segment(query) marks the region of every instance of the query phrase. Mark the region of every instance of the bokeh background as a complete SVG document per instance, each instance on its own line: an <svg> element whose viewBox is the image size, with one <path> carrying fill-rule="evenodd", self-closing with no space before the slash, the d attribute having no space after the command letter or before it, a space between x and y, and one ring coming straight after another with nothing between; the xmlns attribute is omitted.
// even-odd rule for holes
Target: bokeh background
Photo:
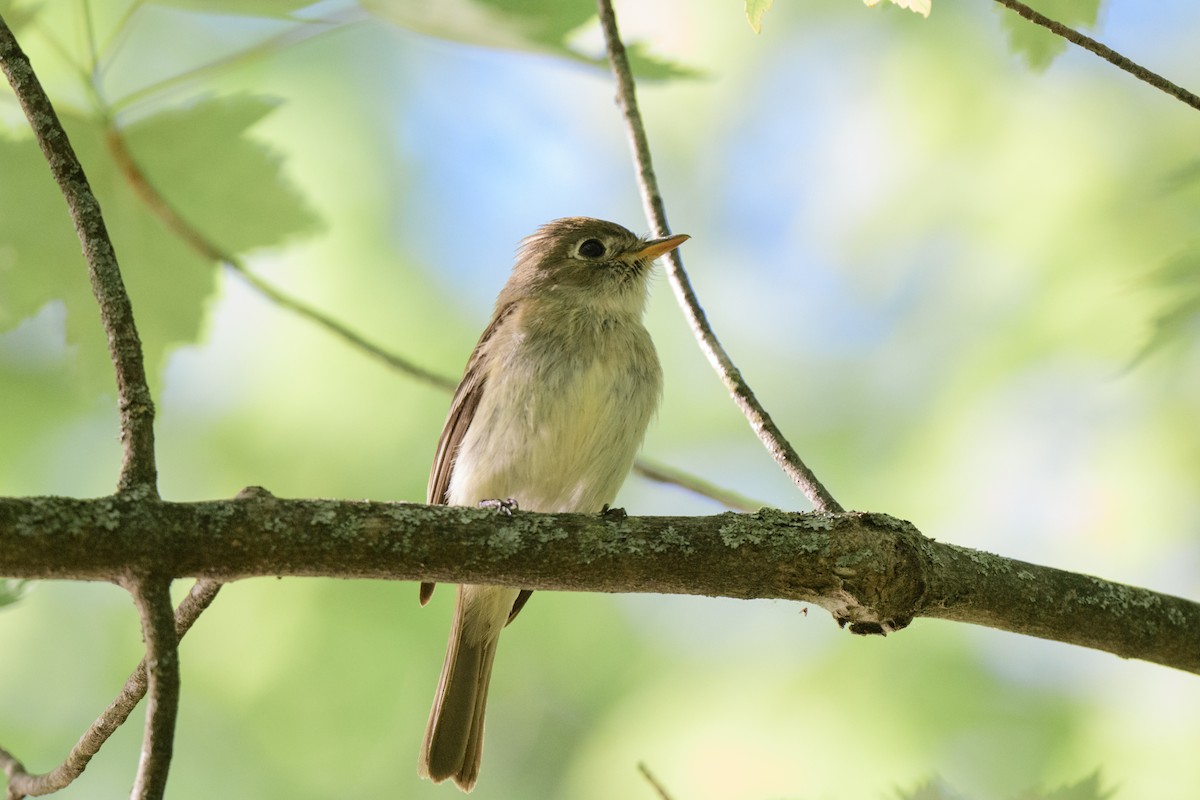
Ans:
<svg viewBox="0 0 1200 800"><path fill-rule="evenodd" d="M643 44L640 96L673 229L693 235L682 255L715 329L774 418L843 505L905 517L934 538L1194 598L1200 597L1200 319L1197 307L1200 115L1085 52L1049 56L994 2L936 2L928 20L890 5L870 10L854 0L779 0L755 35L738 0L617 2L625 37ZM157 387L160 490L172 501L226 497L253 483L282 496L420 501L448 396L372 359L256 293L241 277L192 255L145 212L107 156L98 133L111 116L163 192L221 246L240 253L254 273L434 371L456 376L488 316L518 240L551 217L592 214L646 231L610 76L592 64L602 42L587 3L325 2L287 16L217 13L234 3L18 2L0 2L65 117L108 211ZM1097 778L1119 798L1188 798L1200 790L1200 682L1193 676L1096 652L930 619L886 639L850 637L822 611L784 602L539 593L504 637L493 679L480 798L653 798L639 761L679 800L897 797L933 780L954 797L1005 798ZM169 795L175 798L426 798L456 794L416 779L416 756L444 648L452 591L418 609L415 585L259 578L228 586L182 644L184 693ZM9 93L0 102L0 494L98 496L113 491L119 460L112 383L70 225ZM141 653L135 613L124 591L107 585L40 583L0 613L0 742L34 769L50 769L109 700ZM647 318L665 364L666 397L644 453L784 509L807 506L757 442L695 347L665 281L656 282ZM1106 43L1185 86L1200 87L1195 45L1200 7L1189 0L1108 0L1093 28ZM63 798L121 797L131 784L141 732L139 712ZM721 507L677 489L630 478L619 500L632 514L709 514Z"/></svg>

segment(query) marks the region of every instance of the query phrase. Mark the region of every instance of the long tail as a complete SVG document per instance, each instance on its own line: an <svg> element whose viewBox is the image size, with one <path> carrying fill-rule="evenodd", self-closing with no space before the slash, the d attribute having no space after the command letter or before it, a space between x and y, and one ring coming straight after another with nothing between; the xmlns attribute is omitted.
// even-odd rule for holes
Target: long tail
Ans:
<svg viewBox="0 0 1200 800"><path fill-rule="evenodd" d="M419 773L437 783L451 777L464 791L470 791L478 776L481 758L485 711L489 682L499 637L517 594L517 590L496 587L467 585L458 587L456 606L446 655L420 756Z"/></svg>

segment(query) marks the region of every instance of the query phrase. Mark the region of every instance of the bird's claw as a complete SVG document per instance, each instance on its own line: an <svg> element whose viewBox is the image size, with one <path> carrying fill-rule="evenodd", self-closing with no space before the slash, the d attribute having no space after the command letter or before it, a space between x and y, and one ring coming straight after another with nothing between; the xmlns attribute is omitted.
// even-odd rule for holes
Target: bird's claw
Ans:
<svg viewBox="0 0 1200 800"><path fill-rule="evenodd" d="M611 507L606 502L599 514L604 518L611 519L625 519L628 515L624 508L618 507Z"/></svg>
<svg viewBox="0 0 1200 800"><path fill-rule="evenodd" d="M478 504L478 508L489 509L497 511L505 516L511 517L514 511L519 511L519 506L517 500L513 498L505 499L491 499L481 500Z"/></svg>

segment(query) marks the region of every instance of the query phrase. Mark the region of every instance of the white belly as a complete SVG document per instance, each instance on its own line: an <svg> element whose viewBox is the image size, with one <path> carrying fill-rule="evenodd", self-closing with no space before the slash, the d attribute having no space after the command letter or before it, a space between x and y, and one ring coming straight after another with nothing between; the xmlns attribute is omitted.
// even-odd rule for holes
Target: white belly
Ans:
<svg viewBox="0 0 1200 800"><path fill-rule="evenodd" d="M547 350L517 338L488 376L482 398L456 456L448 498L453 505L474 505L488 499L516 499L521 509L549 512L595 512L613 501L630 468L661 393L661 375L648 334L639 324L607 331L589 358L546 358Z"/></svg>

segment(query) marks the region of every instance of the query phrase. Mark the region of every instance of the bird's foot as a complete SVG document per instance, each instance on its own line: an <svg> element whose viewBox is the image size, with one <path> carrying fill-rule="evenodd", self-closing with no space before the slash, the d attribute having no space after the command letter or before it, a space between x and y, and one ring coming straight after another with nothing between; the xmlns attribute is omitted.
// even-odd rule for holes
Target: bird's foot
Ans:
<svg viewBox="0 0 1200 800"><path fill-rule="evenodd" d="M616 507L617 508L611 507L606 502L599 514L604 518L609 519L625 519L628 515L624 508Z"/></svg>
<svg viewBox="0 0 1200 800"><path fill-rule="evenodd" d="M491 509L497 511L505 516L511 517L514 511L519 510L518 501L512 497L505 499L490 499L482 500L478 503L478 507L484 509Z"/></svg>

